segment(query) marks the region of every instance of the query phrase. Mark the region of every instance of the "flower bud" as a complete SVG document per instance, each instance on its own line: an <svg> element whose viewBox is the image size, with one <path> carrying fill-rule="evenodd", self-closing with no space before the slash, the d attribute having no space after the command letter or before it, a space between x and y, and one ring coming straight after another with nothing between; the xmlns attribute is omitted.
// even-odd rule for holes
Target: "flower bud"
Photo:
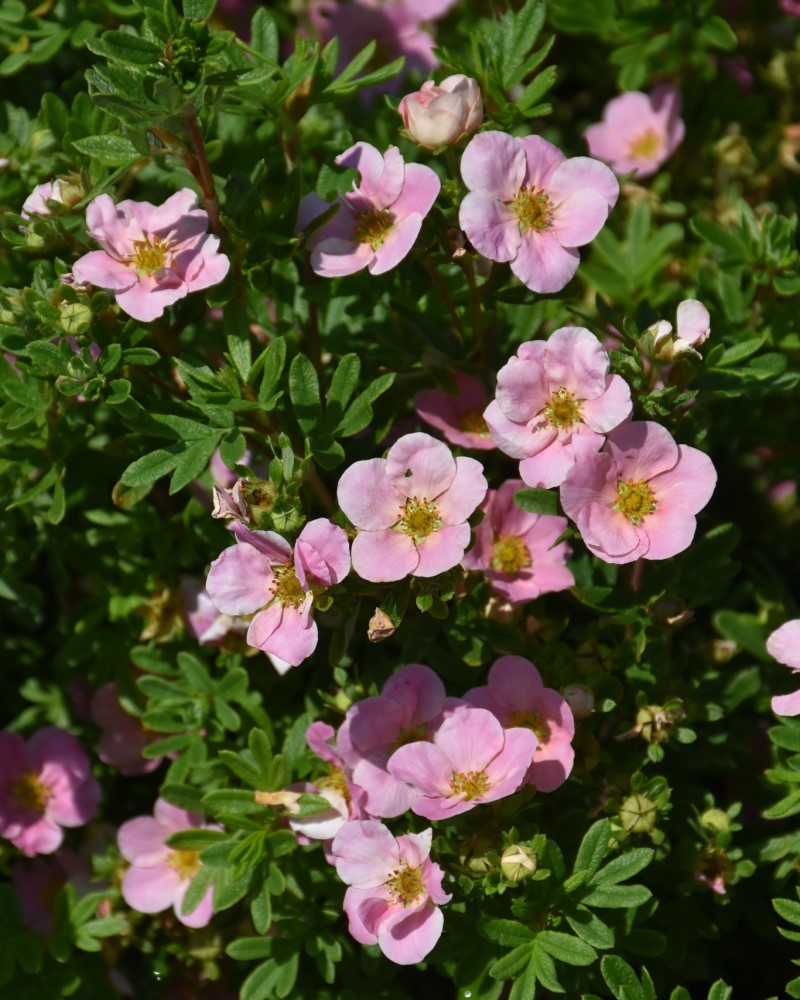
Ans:
<svg viewBox="0 0 800 1000"><path fill-rule="evenodd" d="M573 715L577 719L584 718L591 714L594 709L595 701L594 695L590 689L584 685L580 684L569 684L561 692L563 697L569 705Z"/></svg>
<svg viewBox="0 0 800 1000"><path fill-rule="evenodd" d="M712 808L705 811L700 817L700 822L702 826L715 832L726 832L730 827L730 819L727 813L722 810L716 808Z"/></svg>
<svg viewBox="0 0 800 1000"><path fill-rule="evenodd" d="M530 848L517 843L506 848L501 857L501 870L506 879L510 882L519 882L534 874L538 866L538 860L534 852Z"/></svg>
<svg viewBox="0 0 800 1000"><path fill-rule="evenodd" d="M479 87L476 81L461 73L445 78L439 86L432 81L426 81L418 92L405 96L397 107L410 137L422 146L431 149L441 146L450 146L477 129L483 120L483 106Z"/></svg>
<svg viewBox="0 0 800 1000"><path fill-rule="evenodd" d="M658 810L656 803L641 794L634 794L625 800L620 807L619 816L625 833L650 833L655 829L656 825Z"/></svg>

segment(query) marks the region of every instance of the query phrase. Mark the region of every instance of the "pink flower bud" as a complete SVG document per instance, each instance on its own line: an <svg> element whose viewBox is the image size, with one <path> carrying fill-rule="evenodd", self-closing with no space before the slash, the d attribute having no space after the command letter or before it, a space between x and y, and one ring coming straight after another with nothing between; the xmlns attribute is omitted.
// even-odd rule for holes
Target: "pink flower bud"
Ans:
<svg viewBox="0 0 800 1000"><path fill-rule="evenodd" d="M403 98L397 107L409 135L420 145L431 149L445 145L450 146L477 129L483 120L483 106L479 87L476 81L462 74L458 74L445 78L439 86L429 80L423 84L421 90Z"/></svg>

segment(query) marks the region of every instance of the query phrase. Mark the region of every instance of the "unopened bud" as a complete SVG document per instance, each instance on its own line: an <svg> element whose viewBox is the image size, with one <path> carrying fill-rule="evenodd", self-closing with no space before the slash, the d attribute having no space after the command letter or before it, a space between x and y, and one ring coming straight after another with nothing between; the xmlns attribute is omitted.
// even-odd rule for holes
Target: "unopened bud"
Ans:
<svg viewBox="0 0 800 1000"><path fill-rule="evenodd" d="M424 147L434 149L440 146L450 146L477 129L483 120L483 105L479 86L476 81L462 74L448 76L439 86L430 80L425 82L419 91L408 95L399 102L398 111L411 138Z"/></svg>
<svg viewBox="0 0 800 1000"><path fill-rule="evenodd" d="M56 139L52 132L48 129L40 129L33 132L31 138L31 149L34 157L52 151L56 145Z"/></svg>
<svg viewBox="0 0 800 1000"><path fill-rule="evenodd" d="M730 819L727 813L722 810L716 808L712 808L705 811L700 817L700 822L702 826L715 832L726 832L730 827Z"/></svg>
<svg viewBox="0 0 800 1000"><path fill-rule="evenodd" d="M501 858L501 869L504 876L509 882L519 882L534 874L538 866L538 858L530 848L517 843L506 848Z"/></svg>
<svg viewBox="0 0 800 1000"><path fill-rule="evenodd" d="M655 829L658 812L657 806L652 800L640 794L635 794L626 799L620 808L619 813L623 828L626 833L650 833Z"/></svg>
<svg viewBox="0 0 800 1000"><path fill-rule="evenodd" d="M91 308L84 304L78 303L69 303L62 306L60 320L61 326L65 333L70 336L77 336L86 332L91 325L92 317L92 312Z"/></svg>

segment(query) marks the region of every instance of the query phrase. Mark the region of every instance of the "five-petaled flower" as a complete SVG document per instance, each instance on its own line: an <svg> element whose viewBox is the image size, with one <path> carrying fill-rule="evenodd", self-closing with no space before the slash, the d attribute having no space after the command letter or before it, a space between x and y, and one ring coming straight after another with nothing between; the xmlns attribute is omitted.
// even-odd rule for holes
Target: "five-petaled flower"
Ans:
<svg viewBox="0 0 800 1000"><path fill-rule="evenodd" d="M293 547L277 533L270 531L251 531L238 521L231 526L238 543L226 549L211 565L206 585L209 597L217 609L227 615L254 615L247 633L247 644L274 655L284 663L276 666L282 673L290 666L297 666L313 653L318 641L318 629L311 615L314 595L341 581L350 571L350 558L347 537L344 530L323 517L307 522Z"/></svg>
<svg viewBox="0 0 800 1000"><path fill-rule="evenodd" d="M677 89L668 83L654 88L650 95L636 91L627 92L612 99L604 108L602 121L590 126L584 133L591 154L609 163L617 174L623 175L635 170L637 179L652 176L673 153L684 137L685 127L680 115L681 97Z"/></svg>
<svg viewBox="0 0 800 1000"><path fill-rule="evenodd" d="M25 855L50 854L59 848L63 839L63 827L76 827L85 824L95 814L100 796L100 787L92 777L89 758L75 737L63 730L53 727L47 727L34 734L27 743L16 733L0 732L0 836L7 838Z"/></svg>
<svg viewBox="0 0 800 1000"><path fill-rule="evenodd" d="M485 417L494 441L503 452L520 461L520 476L528 486L546 488L559 485L576 462L600 450L606 434L631 415L631 400L629 386L620 376L608 374L609 357L596 337L582 326L557 329L546 341L530 341L521 345L517 353L499 372L495 401L486 410Z"/></svg>
<svg viewBox="0 0 800 1000"><path fill-rule="evenodd" d="M588 456L570 470L560 492L563 509L575 522L587 547L606 562L623 564L639 559L666 559L684 550L692 541L696 528L696 514L708 503L718 478L711 460L699 449L677 444L668 431L656 422L627 422L609 435L602 452Z"/></svg>
<svg viewBox="0 0 800 1000"><path fill-rule="evenodd" d="M377 944L385 956L397 964L408 965L422 961L437 943L443 929L443 918L439 906L449 901L451 896L442 890L444 871L429 859L433 831L429 828L418 834L409 833L395 838L383 824L374 819L347 823L334 838L332 852L338 874L350 887L345 894L344 909L348 916L350 933L361 944Z"/></svg>
<svg viewBox="0 0 800 1000"><path fill-rule="evenodd" d="M492 261L510 262L512 272L531 290L541 293L557 292L567 284L577 269L580 257L577 248L591 241L604 225L618 198L619 184L613 173L605 164L587 157L566 158L555 146L538 136L518 138L497 131L486 131L474 137L465 150L461 162L462 177L469 191L460 206L459 217L460 225L477 251Z"/></svg>
<svg viewBox="0 0 800 1000"><path fill-rule="evenodd" d="M356 168L360 175L359 184L337 199L338 212L308 239L311 252L311 266L316 273L326 277L349 275L367 267L372 274L381 274L396 266L409 252L417 238L424 218L430 210L440 190L440 180L431 168L415 163L406 164L398 149L391 145L384 155L368 143L358 142L336 158L337 165ZM298 222L302 230L331 207L312 192L301 201Z"/></svg>
<svg viewBox="0 0 800 1000"><path fill-rule="evenodd" d="M116 205L108 194L100 195L87 205L86 218L89 236L102 246L102 250L89 252L75 262L72 273L76 281L112 290L121 309L135 319L145 322L160 318L166 308L194 291L205 289L222 281L229 269L229 259L219 252L219 237L207 234L208 214L198 207L197 194L185 187L167 199L162 205L126 200Z"/></svg>
<svg viewBox="0 0 800 1000"><path fill-rule="evenodd" d="M343 512L359 530L352 546L353 569L365 580L383 582L399 580L409 574L420 577L432 577L458 565L470 539L470 526L466 521L485 496L487 485L480 462L468 457L454 458L448 446L424 433L413 433L402 437L390 448L385 459L378 458L357 462L344 472L338 484L338 500Z"/></svg>

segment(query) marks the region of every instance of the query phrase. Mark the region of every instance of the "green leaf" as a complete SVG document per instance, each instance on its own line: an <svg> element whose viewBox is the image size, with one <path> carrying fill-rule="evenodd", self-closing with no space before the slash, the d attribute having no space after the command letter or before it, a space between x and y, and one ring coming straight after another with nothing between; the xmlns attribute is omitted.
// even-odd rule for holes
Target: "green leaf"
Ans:
<svg viewBox="0 0 800 1000"><path fill-rule="evenodd" d="M719 15L711 15L700 28L700 36L711 45L728 52L736 49L738 45L737 37L730 25Z"/></svg>
<svg viewBox="0 0 800 1000"><path fill-rule="evenodd" d="M559 502L558 493L552 490L539 488L524 488L516 492L514 496L515 503L523 510L532 513L539 514L554 515L559 512Z"/></svg>
<svg viewBox="0 0 800 1000"><path fill-rule="evenodd" d="M565 914L566 919L573 931L583 940L594 947L604 950L613 947L615 939L614 931L593 913L582 905L578 905L574 910Z"/></svg>
<svg viewBox="0 0 800 1000"><path fill-rule="evenodd" d="M605 818L594 823L585 834L579 847L574 866L574 872L586 871L589 877L593 876L598 870L609 848L610 830L610 822Z"/></svg>
<svg viewBox="0 0 800 1000"><path fill-rule="evenodd" d="M525 943L515 948L506 955L494 962L489 969L489 974L493 979L505 980L515 978L526 966L531 958L531 943Z"/></svg>
<svg viewBox="0 0 800 1000"><path fill-rule="evenodd" d="M250 46L269 63L277 64L279 56L279 36L277 26L273 16L265 7L259 7L254 13L251 23L251 35Z"/></svg>
<svg viewBox="0 0 800 1000"><path fill-rule="evenodd" d="M496 918L490 918L479 921L478 928L491 940L507 947L514 947L526 944L530 945L536 935L534 929L516 921L512 920Z"/></svg>
<svg viewBox="0 0 800 1000"><path fill-rule="evenodd" d="M544 23L546 7L542 0L526 0L525 4L516 14L511 10L506 11L500 22L500 48L498 62L498 68L504 88L508 88L519 82L517 71L523 63L533 46Z"/></svg>
<svg viewBox="0 0 800 1000"><path fill-rule="evenodd" d="M183 830L169 836L165 842L167 846L175 850L192 851L201 851L210 845L229 839L229 835L223 831L199 828Z"/></svg>
<svg viewBox="0 0 800 1000"><path fill-rule="evenodd" d="M341 422L334 432L336 436L348 437L357 433L369 426L373 418L372 403L392 386L396 377L394 373L388 373L378 377L363 391L358 395L348 409Z"/></svg>
<svg viewBox="0 0 800 1000"><path fill-rule="evenodd" d="M203 796L201 791L186 785L166 784L160 788L160 796L172 804L187 811L204 812L203 805Z"/></svg>
<svg viewBox="0 0 800 1000"><path fill-rule="evenodd" d="M538 981L547 989L555 993L565 993L564 989L558 980L555 965L552 958L543 947L539 947L538 942L534 947L532 959Z"/></svg>
<svg viewBox="0 0 800 1000"><path fill-rule="evenodd" d="M294 358L290 367L289 378L289 390L296 419L304 432L309 433L320 423L322 415L318 376L310 360L304 354L299 354Z"/></svg>
<svg viewBox="0 0 800 1000"><path fill-rule="evenodd" d="M690 223L691 229L704 240L726 251L732 259L744 263L748 258L749 254L746 246L737 235L729 229L723 227L717 223L701 217L694 217Z"/></svg>
<svg viewBox="0 0 800 1000"><path fill-rule="evenodd" d="M200 868L192 880L184 896L180 911L182 915L187 915L193 912L200 904L202 900L212 883L214 876L214 869L201 864Z"/></svg>
<svg viewBox="0 0 800 1000"><path fill-rule="evenodd" d="M655 852L649 848L636 848L613 860L595 874L589 886L594 887L599 884L606 885L615 885L637 874L650 864Z"/></svg>
<svg viewBox="0 0 800 1000"><path fill-rule="evenodd" d="M582 898L581 902L585 905L603 908L632 908L641 905L649 900L652 894L646 887L639 885L628 886L618 885L601 885L588 895Z"/></svg>
<svg viewBox="0 0 800 1000"><path fill-rule="evenodd" d="M649 1000L635 972L628 963L618 956L614 955L603 956L601 963L601 971L606 983L616 1000Z"/></svg>
<svg viewBox="0 0 800 1000"><path fill-rule="evenodd" d="M190 20L207 20L213 12L217 0L184 0L182 5L184 17Z"/></svg>
<svg viewBox="0 0 800 1000"><path fill-rule="evenodd" d="M181 443L176 443L148 454L136 460L123 471L120 481L123 485L135 487L148 486L174 469L178 462L184 449Z"/></svg>
<svg viewBox="0 0 800 1000"><path fill-rule="evenodd" d="M589 966L597 959L597 954L592 946L576 937L562 932L545 930L540 932L536 938L538 946L559 961L576 966Z"/></svg>
<svg viewBox="0 0 800 1000"><path fill-rule="evenodd" d="M193 443L182 451L176 464L169 486L169 494L172 495L200 476L208 464L217 446L224 431L218 430L206 438Z"/></svg>
<svg viewBox="0 0 800 1000"><path fill-rule="evenodd" d="M800 903L789 899L778 898L772 900L772 904L777 913L786 920L793 924L800 926Z"/></svg>
<svg viewBox="0 0 800 1000"><path fill-rule="evenodd" d="M164 58L164 52L162 48L149 41L127 32L114 30L105 32L98 38L92 38L87 41L87 47L94 53L122 63L127 66L134 65L148 66L155 65Z"/></svg>
<svg viewBox="0 0 800 1000"><path fill-rule="evenodd" d="M247 978L242 985L240 996L240 1000L265 1000L272 995L281 969L272 958L264 963L256 968Z"/></svg>
<svg viewBox="0 0 800 1000"><path fill-rule="evenodd" d="M223 321L226 334L227 348L237 372L243 382L247 382L251 367L251 347L252 337L249 326L249 318L246 308L240 299L234 298L223 307Z"/></svg>
<svg viewBox="0 0 800 1000"><path fill-rule="evenodd" d="M272 946L272 939L264 937L247 937L233 941L226 949L226 954L233 959L240 961L249 961L263 959L269 956Z"/></svg>

